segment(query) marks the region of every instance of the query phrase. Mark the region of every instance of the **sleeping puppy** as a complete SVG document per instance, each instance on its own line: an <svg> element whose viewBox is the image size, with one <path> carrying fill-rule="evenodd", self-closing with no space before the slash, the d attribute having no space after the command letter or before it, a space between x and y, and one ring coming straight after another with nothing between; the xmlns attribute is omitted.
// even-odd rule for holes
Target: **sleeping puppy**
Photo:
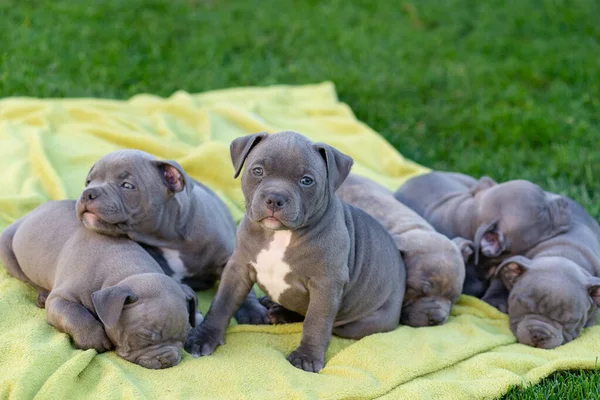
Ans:
<svg viewBox="0 0 600 400"><path fill-rule="evenodd" d="M472 252L472 242L461 238L450 239L434 230L424 219L406 206L396 200L393 193L384 187L369 179L351 174L336 192L341 200L366 212L376 219L391 235L405 263L407 274L406 291L404 299L401 320L403 324L415 327L444 324L447 320L452 306L457 300L461 293L465 276L464 257L468 259Z"/></svg>
<svg viewBox="0 0 600 400"><path fill-rule="evenodd" d="M599 315L598 308L600 304L600 274L600 226L580 205L568 199L574 225L569 231L541 242L522 256L517 256L506 259L498 268L496 273L510 290L508 305L510 327L520 343L540 348L551 349L568 342L579 336L583 328L595 324Z"/></svg>
<svg viewBox="0 0 600 400"><path fill-rule="evenodd" d="M439 232L451 238L460 237L473 240L474 250L474 264L480 278L489 279L491 272L504 258L513 255L522 254L540 242L553 237L568 230L571 224L571 217L567 200L561 196L546 193L538 186L525 180L515 180L497 184L491 178L483 177L478 181L466 175L446 172L433 172L410 179L395 194L396 198L422 216ZM494 281L483 298L501 309L505 309L506 294L500 281Z"/></svg>
<svg viewBox="0 0 600 400"><path fill-rule="evenodd" d="M203 323L189 335L185 348L195 356L211 354L219 344L223 344L225 332L233 313L256 281L271 300L305 317L300 345L287 359L296 367L313 373L324 367L324 355L332 334L358 339L370 334L394 330L399 323L405 284L404 264L391 237L380 224L367 214L342 202L334 193L350 172L352 159L326 144L312 142L298 133L283 132L270 135L261 133L238 138L231 143L231 155L237 178L245 164L241 187L246 200L246 214L238 229L238 238L233 255L226 267L216 295Z"/></svg>
<svg viewBox="0 0 600 400"><path fill-rule="evenodd" d="M187 176L179 164L173 161L160 161L148 153L136 150L123 150L110 153L98 160L88 174L85 190L77 201L77 216L87 228L105 234L126 236L142 245L159 263L167 275L198 290L210 289L219 278L226 263L233 252L236 226L228 209L213 191ZM258 302L252 290L236 315L237 322L255 324L268 323L265 309Z"/></svg>
<svg viewBox="0 0 600 400"><path fill-rule="evenodd" d="M12 224L0 235L0 258L10 274L34 286L38 291L37 305L46 308L47 322L60 331L69 334L77 348L103 352L115 346L117 354L127 360L147 368L157 369L174 366L181 360L182 346L191 327L195 325L196 295L189 287L179 284L164 274L154 259L136 243L128 239L101 235L84 228L76 218L75 201L47 202Z"/></svg>

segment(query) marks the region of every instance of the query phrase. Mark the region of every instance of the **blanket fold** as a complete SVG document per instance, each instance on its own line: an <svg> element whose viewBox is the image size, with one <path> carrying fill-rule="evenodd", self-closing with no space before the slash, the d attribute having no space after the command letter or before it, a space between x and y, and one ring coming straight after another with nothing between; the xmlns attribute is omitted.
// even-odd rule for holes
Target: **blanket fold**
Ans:
<svg viewBox="0 0 600 400"><path fill-rule="evenodd" d="M493 398L505 393L510 386L536 382L554 371L564 369L595 368L600 350L600 327L587 328L579 339L553 350L534 349L516 343L504 315L477 299L462 295L446 326L422 328L400 327L393 332L375 335L356 341L334 337L327 351L325 368L318 374L310 374L292 367L285 358L299 344L302 324L279 326L231 325L223 345L212 356L194 359L186 352L180 365L166 370L148 370L117 357L113 352L98 355L94 350L74 350L68 337L45 323L45 311L35 307L36 292L0 268L0 399L120 398L305 399L442 398L446 399ZM83 189L85 177L95 161L108 152L121 148L136 148L180 163L192 177L208 185L224 200L238 222L243 214L243 197L229 158L229 142L238 136L263 131L295 130L315 141L327 142L355 159L354 172L375 180L394 190L407 179L430 170L403 157L377 133L356 119L350 107L338 101L334 86L329 82L313 85L236 88L193 94L180 91L167 98L141 94L128 100L7 98L0 101L0 230L45 201L77 197ZM215 290L199 292L200 310L206 312Z"/></svg>

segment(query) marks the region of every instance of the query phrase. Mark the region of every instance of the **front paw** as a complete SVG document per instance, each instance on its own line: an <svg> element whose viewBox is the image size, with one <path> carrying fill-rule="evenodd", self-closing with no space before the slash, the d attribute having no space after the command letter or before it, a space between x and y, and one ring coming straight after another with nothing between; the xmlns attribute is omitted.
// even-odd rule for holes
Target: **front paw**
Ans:
<svg viewBox="0 0 600 400"><path fill-rule="evenodd" d="M299 349L297 349L288 356L288 361L297 368L304 370L304 371L318 373L324 366L324 362L323 357L316 357L305 352Z"/></svg>
<svg viewBox="0 0 600 400"><path fill-rule="evenodd" d="M505 296L499 297L488 297L484 296L481 300L482 300L488 304L496 308L501 312L504 313L508 313L508 304L507 299Z"/></svg>
<svg viewBox="0 0 600 400"><path fill-rule="evenodd" d="M224 344L224 333L217 330L206 327L204 323L189 331L191 332L189 333L184 347L186 351L196 358L200 356L206 356L212 354L218 346Z"/></svg>
<svg viewBox="0 0 600 400"><path fill-rule="evenodd" d="M75 335L71 335L76 348L84 350L93 349L100 353L111 350L113 346L112 342L110 340L107 336L103 327L99 325L94 325L91 329L82 333Z"/></svg>
<svg viewBox="0 0 600 400"><path fill-rule="evenodd" d="M253 325L268 324L270 323L269 316L266 308L257 301L255 300L253 301L245 301L235 314L236 321L240 324L249 324Z"/></svg>

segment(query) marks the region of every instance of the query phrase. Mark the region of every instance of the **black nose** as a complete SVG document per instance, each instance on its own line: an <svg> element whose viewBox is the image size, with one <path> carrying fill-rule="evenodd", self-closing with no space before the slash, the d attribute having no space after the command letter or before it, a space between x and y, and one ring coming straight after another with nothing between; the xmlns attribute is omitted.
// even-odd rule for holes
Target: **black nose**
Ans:
<svg viewBox="0 0 600 400"><path fill-rule="evenodd" d="M442 314L436 313L434 313L428 316L429 327L430 326L435 326L439 325L443 323L445 318L444 317Z"/></svg>
<svg viewBox="0 0 600 400"><path fill-rule="evenodd" d="M87 188L82 194L81 199L85 201L92 201L99 197L100 193L99 189L93 188Z"/></svg>
<svg viewBox="0 0 600 400"><path fill-rule="evenodd" d="M284 196L280 194L275 193L271 193L266 196L265 203L266 203L268 208L274 212L278 211L279 210L287 203L288 199Z"/></svg>

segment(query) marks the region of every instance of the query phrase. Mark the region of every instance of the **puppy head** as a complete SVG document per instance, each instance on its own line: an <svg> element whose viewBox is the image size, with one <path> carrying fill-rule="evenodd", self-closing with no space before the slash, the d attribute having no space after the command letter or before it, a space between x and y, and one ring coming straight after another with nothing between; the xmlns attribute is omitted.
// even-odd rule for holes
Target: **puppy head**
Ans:
<svg viewBox="0 0 600 400"><path fill-rule="evenodd" d="M168 368L176 365L181 361L182 348L189 331L195 324L197 300L195 294L189 287L177 283L166 275L154 273L131 276L117 285L102 289L93 293L92 300L98 318L104 324L107 335L115 345L117 354L127 360L147 368L155 369Z"/></svg>
<svg viewBox="0 0 600 400"><path fill-rule="evenodd" d="M118 235L134 231L139 232L153 231L161 221L165 203L178 193L188 190L188 178L181 167L175 161L159 161L149 154L138 150L120 150L108 154L99 160L91 169L86 179L86 188L77 201L77 216L87 228L104 233Z"/></svg>
<svg viewBox="0 0 600 400"><path fill-rule="evenodd" d="M600 304L600 279L584 273L578 265L567 259L560 257L542 257L531 260L521 256L515 256L504 261L498 268L496 272L510 291L508 311L511 329L520 343L539 348L552 349L576 338Z"/></svg>
<svg viewBox="0 0 600 400"><path fill-rule="evenodd" d="M545 193L540 187L530 182L522 180L515 180L500 184L493 184L475 194L478 207L479 226L475 234L474 242L476 249L476 258L480 250L485 257L497 257L503 254L516 254L525 252L540 242L550 238L568 230L571 225L571 216L566 199L560 196Z"/></svg>
<svg viewBox="0 0 600 400"><path fill-rule="evenodd" d="M404 260L407 272L406 289L402 311L401 322L406 325L416 327L438 325L444 324L448 319L452 306L458 299L461 293L465 275L464 254L468 257L471 253L465 249L473 244L469 241L454 242L439 233L419 230L412 230L394 238Z"/></svg>
<svg viewBox="0 0 600 400"><path fill-rule="evenodd" d="M235 178L239 175L245 163L242 179L242 189L246 202L246 214L249 219L260 224L266 229L275 230L289 229L294 230L310 224L321 216L335 192L349 173L352 163L352 159L326 144L312 142L302 135L292 132L282 132L270 135L261 133L238 138L233 141L230 148L232 161L235 169Z"/></svg>

